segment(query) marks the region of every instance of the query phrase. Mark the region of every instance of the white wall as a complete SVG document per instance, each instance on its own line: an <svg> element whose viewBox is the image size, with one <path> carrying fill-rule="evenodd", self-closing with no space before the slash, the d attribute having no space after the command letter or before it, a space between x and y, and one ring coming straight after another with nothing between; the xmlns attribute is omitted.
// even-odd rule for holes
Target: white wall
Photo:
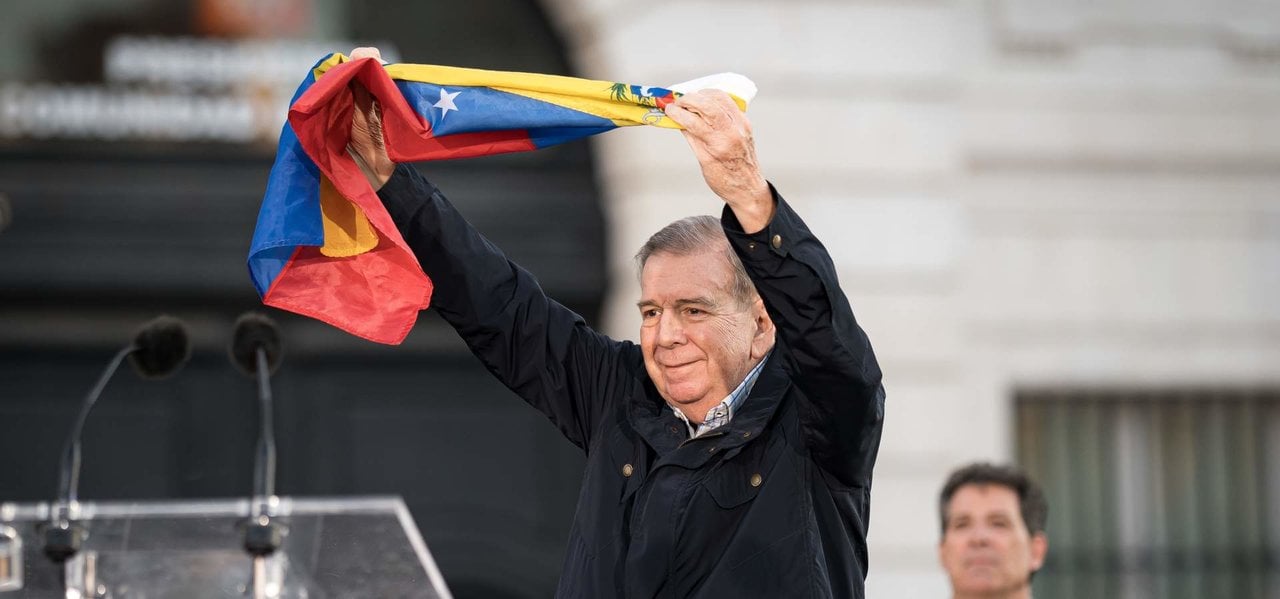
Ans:
<svg viewBox="0 0 1280 599"><path fill-rule="evenodd" d="M587 77L662 85L722 70L752 76L762 91L750 111L765 172L833 252L846 293L881 358L888 394L886 429L872 499L870 597L936 597L948 594L933 553L938 536L934 498L948 470L971 459L1011 460L1011 390L1023 384L1280 384L1280 5L1262 1L1130 0L1109 3L1031 0L885 2L696 0L637 3L618 0L544 0ZM602 136L597 143L610 223L614 280L606 327L615 336L636 337L631 255L649 234L677 217L719 211L680 135L662 130L629 130Z"/></svg>

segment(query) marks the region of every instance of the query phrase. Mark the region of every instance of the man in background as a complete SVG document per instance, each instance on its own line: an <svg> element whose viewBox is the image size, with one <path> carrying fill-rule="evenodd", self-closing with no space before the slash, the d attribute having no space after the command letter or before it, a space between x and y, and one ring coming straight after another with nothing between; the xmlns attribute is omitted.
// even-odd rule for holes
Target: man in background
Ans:
<svg viewBox="0 0 1280 599"><path fill-rule="evenodd" d="M1045 529L1048 507L1041 488L1024 473L1015 467L976 463L957 469L949 477L940 494L941 540L939 546L940 560L950 579L953 599L1025 599L1031 597L1031 578L1043 564L1048 546Z"/></svg>

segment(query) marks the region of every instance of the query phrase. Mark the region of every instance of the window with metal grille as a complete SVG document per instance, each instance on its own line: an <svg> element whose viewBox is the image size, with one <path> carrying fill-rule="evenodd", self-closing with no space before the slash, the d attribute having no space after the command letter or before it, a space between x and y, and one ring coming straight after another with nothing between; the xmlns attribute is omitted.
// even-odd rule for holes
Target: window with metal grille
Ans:
<svg viewBox="0 0 1280 599"><path fill-rule="evenodd" d="M1197 389L1023 390L1015 395L1016 452L1019 464L1043 485L1050 505L1048 561L1033 582L1036 599L1099 597L1133 599L1160 598L1280 598L1280 389Z"/></svg>

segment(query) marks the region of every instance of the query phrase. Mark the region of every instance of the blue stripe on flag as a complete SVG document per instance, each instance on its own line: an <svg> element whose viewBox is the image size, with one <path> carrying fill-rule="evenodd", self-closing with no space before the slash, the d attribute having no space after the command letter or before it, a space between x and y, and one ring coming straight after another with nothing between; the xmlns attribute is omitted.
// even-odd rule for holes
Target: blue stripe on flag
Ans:
<svg viewBox="0 0 1280 599"><path fill-rule="evenodd" d="M436 136L487 131L536 129L541 127L564 128L576 127L591 128L593 134L616 127L611 120L547 102L485 87L450 86L446 88L430 83L397 81L397 85L412 108L426 119Z"/></svg>

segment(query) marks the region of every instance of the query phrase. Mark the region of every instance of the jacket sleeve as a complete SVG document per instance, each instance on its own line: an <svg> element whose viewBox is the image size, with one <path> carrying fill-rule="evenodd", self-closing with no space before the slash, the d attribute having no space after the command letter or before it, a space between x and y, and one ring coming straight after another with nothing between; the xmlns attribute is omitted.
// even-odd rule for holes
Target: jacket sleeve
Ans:
<svg viewBox="0 0 1280 599"><path fill-rule="evenodd" d="M580 316L546 296L533 276L514 263L464 219L450 202L411 166L401 164L378 194L396 226L434 284L432 306L456 331L490 372L517 394L551 419L569 440L585 450L608 403L618 397L628 375L627 359L639 361L639 350L632 343L614 341L588 327Z"/></svg>
<svg viewBox="0 0 1280 599"><path fill-rule="evenodd" d="M799 410L810 450L818 464L845 486L869 486L881 436L885 396L879 367L866 334L857 323L848 302L839 285L829 252L774 189L776 208L774 218L761 232L746 234L730 208L726 205L721 218L728 238L758 290L775 325L781 358L794 383L801 389Z"/></svg>

